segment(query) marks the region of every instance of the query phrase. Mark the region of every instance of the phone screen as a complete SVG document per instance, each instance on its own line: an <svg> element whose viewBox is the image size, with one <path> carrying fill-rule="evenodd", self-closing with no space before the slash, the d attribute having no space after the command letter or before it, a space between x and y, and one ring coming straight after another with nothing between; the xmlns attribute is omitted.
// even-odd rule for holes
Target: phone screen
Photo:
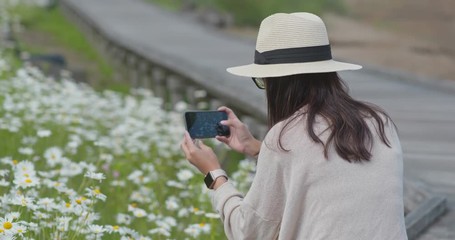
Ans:
<svg viewBox="0 0 455 240"><path fill-rule="evenodd" d="M185 116L186 126L188 131L190 135L193 139L212 138L216 136L227 136L230 134L229 127L220 124L220 121L228 119L226 112L218 111L191 111L185 112Z"/></svg>

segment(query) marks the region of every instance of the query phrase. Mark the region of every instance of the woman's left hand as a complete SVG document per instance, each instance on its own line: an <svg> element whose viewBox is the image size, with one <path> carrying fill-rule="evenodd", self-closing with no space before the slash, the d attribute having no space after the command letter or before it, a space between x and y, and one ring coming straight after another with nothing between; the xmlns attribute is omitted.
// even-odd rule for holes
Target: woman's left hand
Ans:
<svg viewBox="0 0 455 240"><path fill-rule="evenodd" d="M205 175L210 171L217 169L220 169L220 165L217 157L211 148L207 146L201 141L199 141L198 147L191 138L188 132L186 131L182 142L181 147L188 161L196 167Z"/></svg>

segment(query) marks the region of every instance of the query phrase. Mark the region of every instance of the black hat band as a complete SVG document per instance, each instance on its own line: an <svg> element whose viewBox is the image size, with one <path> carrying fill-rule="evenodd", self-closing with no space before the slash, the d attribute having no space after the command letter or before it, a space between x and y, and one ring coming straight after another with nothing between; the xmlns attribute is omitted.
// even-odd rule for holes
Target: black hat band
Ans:
<svg viewBox="0 0 455 240"><path fill-rule="evenodd" d="M305 47L295 48L279 49L275 50L267 51L261 53L256 50L255 52L254 63L262 65L272 64L295 63L313 62L318 61L331 60L332 58L330 45L325 45L321 46Z"/></svg>

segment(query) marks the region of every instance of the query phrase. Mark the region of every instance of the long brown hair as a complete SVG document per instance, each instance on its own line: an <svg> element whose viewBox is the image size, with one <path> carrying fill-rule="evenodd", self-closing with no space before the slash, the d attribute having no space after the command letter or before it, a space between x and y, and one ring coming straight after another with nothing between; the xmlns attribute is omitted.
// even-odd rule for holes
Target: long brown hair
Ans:
<svg viewBox="0 0 455 240"><path fill-rule="evenodd" d="M324 145L324 154L327 159L329 145L333 142L338 155L349 162L354 162L369 161L371 158L371 150L373 138L373 134L367 124L366 118L373 118L376 123L378 133L383 143L391 147L384 131L384 121L391 121L387 114L380 108L374 105L358 101L352 98L348 93L348 88L336 72L320 73L302 74L289 76L269 78L265 79L268 110L268 123L270 127L281 121L289 118L297 111L307 105L306 112L307 130L309 135L314 142ZM317 116L321 116L329 122L329 127L331 131L326 142L323 142L314 131L313 126ZM288 151L283 146L281 140L284 130L291 121L287 121L280 133L278 143L281 150ZM380 117L384 115L384 120Z"/></svg>

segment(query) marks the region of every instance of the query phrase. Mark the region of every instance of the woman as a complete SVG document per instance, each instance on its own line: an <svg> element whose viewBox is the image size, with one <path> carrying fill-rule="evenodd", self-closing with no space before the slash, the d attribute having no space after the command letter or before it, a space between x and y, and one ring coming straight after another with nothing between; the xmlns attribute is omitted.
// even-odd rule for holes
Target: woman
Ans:
<svg viewBox="0 0 455 240"><path fill-rule="evenodd" d="M280 13L268 17L261 23L256 46L255 63L227 69L233 74L251 77L259 88L265 88L267 96L269 131L262 143L252 136L246 127L229 108L223 107L218 110L227 112L228 120L220 122L230 128L231 134L228 138L220 136L216 138L235 150L251 156L258 156L257 171L252 185L245 197L238 192L228 180L213 151L202 143L197 147L186 132L182 144L182 148L188 160L206 175L207 186L214 190L212 200L215 209L219 212L229 239L395 239L407 239L404 221L403 190L403 165L401 148L394 124L384 111L375 106L357 101L350 97L336 71L361 69L361 66L332 60L329 43L324 23L319 17L309 13L284 14Z"/></svg>

